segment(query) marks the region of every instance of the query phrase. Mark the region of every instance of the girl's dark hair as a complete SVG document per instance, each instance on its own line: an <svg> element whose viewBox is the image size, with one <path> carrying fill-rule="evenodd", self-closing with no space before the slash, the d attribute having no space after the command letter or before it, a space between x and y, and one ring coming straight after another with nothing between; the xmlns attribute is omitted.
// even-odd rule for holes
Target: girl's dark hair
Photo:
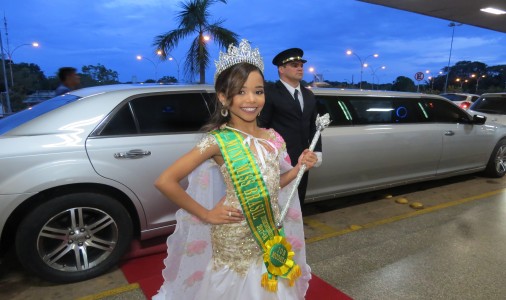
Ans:
<svg viewBox="0 0 506 300"><path fill-rule="evenodd" d="M231 106L233 97L240 92L250 73L254 71L258 71L262 77L262 80L264 78L263 74L259 68L249 63L239 63L227 69L220 73L215 82L215 89L216 93L215 100L215 107L214 112L207 124L202 127L203 131L209 131L217 128L230 120L230 112L226 118L221 115L221 110L224 108L228 109ZM223 94L226 98L225 105L222 105L218 98L218 94Z"/></svg>

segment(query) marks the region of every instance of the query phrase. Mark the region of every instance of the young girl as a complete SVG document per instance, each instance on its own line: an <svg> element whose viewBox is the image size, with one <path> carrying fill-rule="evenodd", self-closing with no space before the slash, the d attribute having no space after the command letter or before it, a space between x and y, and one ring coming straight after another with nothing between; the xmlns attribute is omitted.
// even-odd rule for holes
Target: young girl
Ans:
<svg viewBox="0 0 506 300"><path fill-rule="evenodd" d="M219 104L207 127L209 131L196 147L182 157L160 175L155 185L166 196L182 208L176 213L177 223L176 231L168 238L168 256L165 260L164 283L153 299L255 299L304 299L310 277L310 269L305 260L305 249L301 211L298 199L292 199L282 230L275 226L293 185L289 183L295 178L301 165L306 164L308 170L318 161L316 155L306 149L301 155L296 167L291 167L283 139L273 129L265 129L257 127L257 119L265 102L264 93L263 62L257 49L252 50L247 41L243 40L238 47L230 46L227 53L220 53L220 59L216 62L215 87ZM187 175L189 180L188 190L184 191L179 182Z"/></svg>

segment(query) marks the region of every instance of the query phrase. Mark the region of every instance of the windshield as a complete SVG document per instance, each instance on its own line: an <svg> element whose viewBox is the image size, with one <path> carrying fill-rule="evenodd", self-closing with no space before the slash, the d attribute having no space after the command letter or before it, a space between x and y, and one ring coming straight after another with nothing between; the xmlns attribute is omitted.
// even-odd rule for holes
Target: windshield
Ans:
<svg viewBox="0 0 506 300"><path fill-rule="evenodd" d="M475 111L492 114L506 114L506 95L502 97L498 96L489 96L483 97L479 99L469 108Z"/></svg>
<svg viewBox="0 0 506 300"><path fill-rule="evenodd" d="M462 101L466 100L467 96L454 94L442 94L440 95L452 101Z"/></svg>
<svg viewBox="0 0 506 300"><path fill-rule="evenodd" d="M48 100L29 108L4 118L0 120L0 136L11 130L50 111L54 110L67 104L75 101L81 97L73 95L67 94L65 95L59 96Z"/></svg>

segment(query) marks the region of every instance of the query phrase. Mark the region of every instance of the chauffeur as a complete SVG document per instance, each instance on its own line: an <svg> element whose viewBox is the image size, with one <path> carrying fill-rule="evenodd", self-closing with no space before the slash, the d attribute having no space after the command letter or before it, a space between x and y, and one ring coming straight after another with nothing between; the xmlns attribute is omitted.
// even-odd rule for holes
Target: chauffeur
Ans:
<svg viewBox="0 0 506 300"><path fill-rule="evenodd" d="M292 48L281 52L275 56L272 62L278 69L278 73L280 80L273 84L266 85L265 90L265 105L259 117L260 126L268 128L272 128L282 135L287 145L287 151L290 157L292 166L297 165L298 158L304 149L308 149L317 128L315 124L317 113L316 101L312 92L300 84L303 77L303 67L306 60L302 59L303 53L302 49L297 48ZM304 203L308 178L308 172L306 172L302 178L298 190L301 207ZM321 153L322 149L320 138L314 150L318 157L318 163L314 166L320 166L322 159Z"/></svg>

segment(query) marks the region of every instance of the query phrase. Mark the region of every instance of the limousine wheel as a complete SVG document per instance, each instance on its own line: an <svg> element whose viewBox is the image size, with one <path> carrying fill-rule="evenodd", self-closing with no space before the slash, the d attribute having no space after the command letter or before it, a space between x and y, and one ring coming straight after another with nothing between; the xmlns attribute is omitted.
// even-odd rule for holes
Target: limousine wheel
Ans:
<svg viewBox="0 0 506 300"><path fill-rule="evenodd" d="M506 172L506 140L503 139L497 144L492 153L487 166L485 170L485 175L495 178L499 178L504 176Z"/></svg>
<svg viewBox="0 0 506 300"><path fill-rule="evenodd" d="M16 240L16 249L19 259L24 267L46 280L56 282L74 282L88 279L100 275L116 264L129 246L132 238L132 225L130 217L126 209L117 201L109 196L93 193L77 193L57 197L35 208L25 217L17 231Z"/></svg>

